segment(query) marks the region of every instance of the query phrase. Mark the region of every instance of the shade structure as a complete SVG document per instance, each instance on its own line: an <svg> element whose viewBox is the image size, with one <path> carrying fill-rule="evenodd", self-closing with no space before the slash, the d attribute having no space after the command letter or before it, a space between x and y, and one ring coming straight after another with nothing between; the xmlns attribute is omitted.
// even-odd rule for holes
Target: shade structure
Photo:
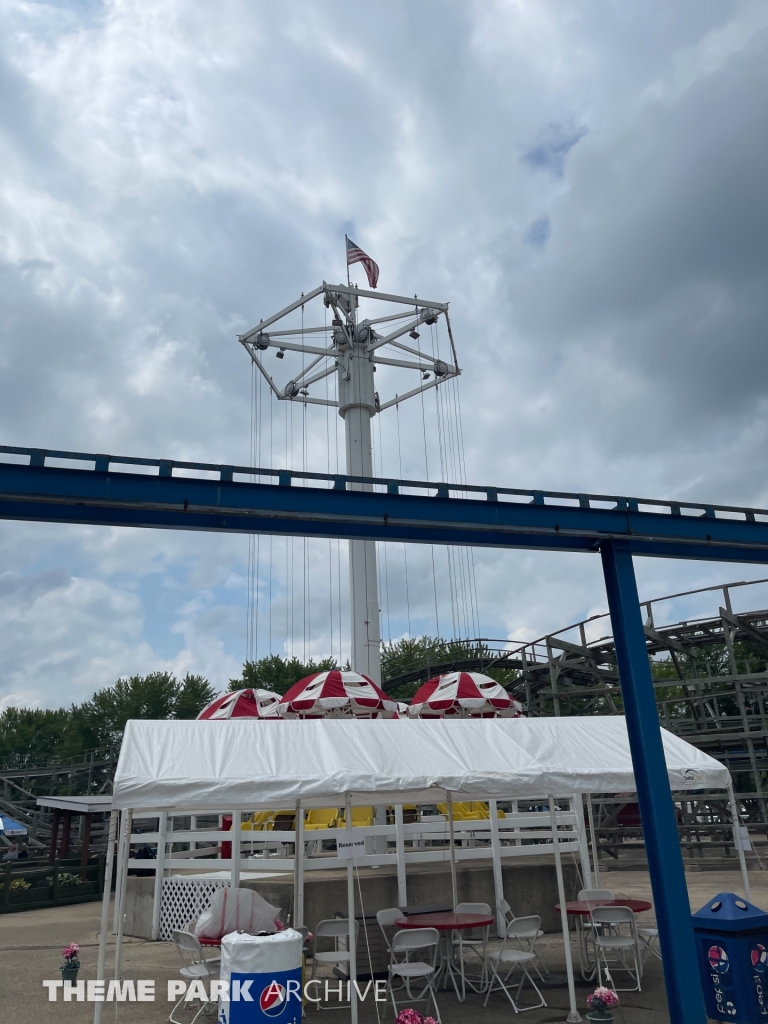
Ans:
<svg viewBox="0 0 768 1024"><path fill-rule="evenodd" d="M354 672L332 670L305 677L292 686L281 699L278 710L282 718L393 718L397 716L397 702L389 697L367 676Z"/></svg>
<svg viewBox="0 0 768 1024"><path fill-rule="evenodd" d="M516 718L522 715L522 706L495 680L483 674L471 672L451 672L429 680L414 695L408 711L409 716L422 718L433 717L501 717Z"/></svg>
<svg viewBox="0 0 768 1024"><path fill-rule="evenodd" d="M21 836L26 836L28 833L26 826L12 818L4 814L0 816L0 832L8 837Z"/></svg>
<svg viewBox="0 0 768 1024"><path fill-rule="evenodd" d="M264 689L246 688L227 693L217 698L200 712L197 718L215 720L238 718L266 718L275 719L279 717L277 709L280 701L280 695Z"/></svg>
<svg viewBox="0 0 768 1024"><path fill-rule="evenodd" d="M191 812L285 808L300 800L305 808L335 806L341 794L349 793L354 805L413 802L432 803L445 800L448 792L460 800L635 791L632 762L624 717L447 720L440 728L424 720L276 722L255 734L253 721L212 722L131 720L127 724L114 782L113 808L180 809ZM675 735L662 730L669 782L672 790L727 788L730 777L725 766Z"/></svg>

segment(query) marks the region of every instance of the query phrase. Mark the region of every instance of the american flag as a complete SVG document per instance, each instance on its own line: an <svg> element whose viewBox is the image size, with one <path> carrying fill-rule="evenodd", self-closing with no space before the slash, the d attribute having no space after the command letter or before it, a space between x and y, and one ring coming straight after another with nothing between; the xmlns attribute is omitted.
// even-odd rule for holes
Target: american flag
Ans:
<svg viewBox="0 0 768 1024"><path fill-rule="evenodd" d="M367 276L369 285L372 289L376 289L379 275L379 267L372 259L350 239L346 237L347 253L347 264L348 266L358 262L362 263Z"/></svg>

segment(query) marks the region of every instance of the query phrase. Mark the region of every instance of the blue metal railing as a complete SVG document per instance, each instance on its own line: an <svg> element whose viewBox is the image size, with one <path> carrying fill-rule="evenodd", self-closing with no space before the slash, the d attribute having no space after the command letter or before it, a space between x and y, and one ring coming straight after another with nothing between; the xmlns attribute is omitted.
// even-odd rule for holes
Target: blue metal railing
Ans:
<svg viewBox="0 0 768 1024"><path fill-rule="evenodd" d="M479 497L492 502L508 499L527 499L526 504L560 506L564 504L580 508L635 512L645 511L678 516L689 515L701 518L768 522L768 509L763 509L689 501L631 497L612 494L598 494L411 480L392 478L374 478L283 469L121 456L0 445L0 463L3 455L29 457L29 466L44 467L48 459L93 463L93 472L108 472L111 466L157 467L159 477L172 477L175 470L217 475L221 482L232 482L235 476L272 480L280 487L292 486L294 481L330 484L332 489L344 491L355 485L366 485L381 493L398 494L413 492L458 500Z"/></svg>

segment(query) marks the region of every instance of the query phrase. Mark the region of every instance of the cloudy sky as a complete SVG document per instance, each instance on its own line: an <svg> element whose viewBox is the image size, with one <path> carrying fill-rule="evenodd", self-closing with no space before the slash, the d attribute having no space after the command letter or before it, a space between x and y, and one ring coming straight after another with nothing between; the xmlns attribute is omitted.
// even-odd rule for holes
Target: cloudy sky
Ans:
<svg viewBox="0 0 768 1024"><path fill-rule="evenodd" d="M256 386L236 334L325 280L342 280L344 232L378 260L383 290L448 300L463 374L457 392L382 415L376 427L378 469L383 473L436 478L459 465L438 460L440 444L458 446L459 397L467 478L482 483L768 505L768 293L768 101L768 3L719 0L589 0L568 4L538 0L313 0L309 2L5 2L0 6L0 437L4 444L246 464L254 449L263 464L335 468L337 425L322 414L287 413ZM222 686L249 653L347 654L346 556L337 544L264 541L250 553L259 587L249 588L248 538L6 523L0 525L0 702L59 706L125 674L161 668L201 672ZM597 558L486 551L467 556L400 546L380 553L383 635L433 633L531 638L606 607ZM637 566L642 597L761 575L760 568L646 560ZM670 605L669 616L717 608L714 598Z"/></svg>

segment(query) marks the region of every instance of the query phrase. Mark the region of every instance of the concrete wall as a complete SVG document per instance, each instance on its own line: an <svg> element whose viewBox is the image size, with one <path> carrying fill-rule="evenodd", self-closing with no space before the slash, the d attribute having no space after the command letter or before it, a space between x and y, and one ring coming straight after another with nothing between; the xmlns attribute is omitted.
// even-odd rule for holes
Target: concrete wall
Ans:
<svg viewBox="0 0 768 1024"><path fill-rule="evenodd" d="M560 931L560 918L554 908L558 901L555 867L552 857L503 858L502 869L504 893L516 916L540 914L544 931ZM342 870L305 873L305 924L312 930L319 920L333 917L337 911L347 912L346 872ZM450 868L448 864L409 865L407 877L408 905L452 905ZM151 937L152 903L154 879L129 877L126 899L125 934L147 939ZM365 913L373 913L379 909L397 906L397 880L394 868L387 867L379 869L364 868L359 871ZM486 902L493 908L496 903L491 864L471 865L459 865L457 876L459 902ZM287 875L255 880L243 879L242 887L255 889L272 904L280 907L283 920L292 920L293 900L293 876ZM565 860L563 866L567 899L573 898L580 886L575 865ZM360 914L360 891L355 879L355 909Z"/></svg>

